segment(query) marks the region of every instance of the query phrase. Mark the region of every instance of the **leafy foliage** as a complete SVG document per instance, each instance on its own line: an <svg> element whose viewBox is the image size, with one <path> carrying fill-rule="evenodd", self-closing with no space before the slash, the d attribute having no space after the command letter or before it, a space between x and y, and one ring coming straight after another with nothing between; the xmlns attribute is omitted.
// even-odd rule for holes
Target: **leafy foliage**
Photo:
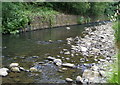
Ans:
<svg viewBox="0 0 120 85"><path fill-rule="evenodd" d="M105 3L99 2L67 2L38 2L20 2L3 2L2 11L2 32L5 33L14 33L12 34L18 33L20 28L25 28L23 27L29 23L31 23L30 22L32 18L30 17L38 16L38 15L43 17L45 20L49 21L51 26L55 23L54 20L54 15L55 15L61 12L62 13L70 14L81 15L81 16L78 21L80 24L89 22L92 20L88 17L94 16L100 16L106 14L113 15L114 13L112 12L116 10L116 3L110 2L103 2ZM87 17L85 17L86 15Z"/></svg>
<svg viewBox="0 0 120 85"><path fill-rule="evenodd" d="M25 24L28 23L29 19L28 18L24 12L24 8L23 4L19 3L3 3L2 14L3 15L2 18L3 18L2 23L3 33L9 33L9 32L14 34L18 32L19 32L18 29L24 27Z"/></svg>

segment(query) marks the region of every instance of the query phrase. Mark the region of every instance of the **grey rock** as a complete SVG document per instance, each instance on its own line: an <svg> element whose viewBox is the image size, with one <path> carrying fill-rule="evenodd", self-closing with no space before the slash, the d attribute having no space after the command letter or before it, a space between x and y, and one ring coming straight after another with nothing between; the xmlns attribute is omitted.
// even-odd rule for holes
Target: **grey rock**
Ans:
<svg viewBox="0 0 120 85"><path fill-rule="evenodd" d="M10 67L18 67L20 65L17 63L12 63L11 62Z"/></svg>
<svg viewBox="0 0 120 85"><path fill-rule="evenodd" d="M70 27L66 27L67 30L70 30Z"/></svg>
<svg viewBox="0 0 120 85"><path fill-rule="evenodd" d="M53 61L57 66L61 66L62 64L62 60L60 59L54 59L54 61Z"/></svg>
<svg viewBox="0 0 120 85"><path fill-rule="evenodd" d="M78 83L82 83L82 77L81 76L77 76L76 81Z"/></svg>
<svg viewBox="0 0 120 85"><path fill-rule="evenodd" d="M68 63L63 63L62 66L69 67L75 68L74 67L76 66L74 64Z"/></svg>
<svg viewBox="0 0 120 85"><path fill-rule="evenodd" d="M71 53L68 51L63 53L66 55L69 55Z"/></svg>
<svg viewBox="0 0 120 85"><path fill-rule="evenodd" d="M11 71L16 72L20 72L20 71L19 67L11 67Z"/></svg>
<svg viewBox="0 0 120 85"><path fill-rule="evenodd" d="M38 69L34 67L31 67L30 70L32 72L38 72Z"/></svg>
<svg viewBox="0 0 120 85"><path fill-rule="evenodd" d="M81 45L81 51L82 51L86 52L87 50L87 48L86 47L82 47Z"/></svg>
<svg viewBox="0 0 120 85"><path fill-rule="evenodd" d="M8 72L6 72L10 70L7 68L0 68L0 76L7 76L8 74Z"/></svg>
<svg viewBox="0 0 120 85"><path fill-rule="evenodd" d="M66 78L66 82L72 82L74 81L70 78Z"/></svg>
<svg viewBox="0 0 120 85"><path fill-rule="evenodd" d="M22 71L24 71L26 70L22 67L20 67L18 68Z"/></svg>
<svg viewBox="0 0 120 85"><path fill-rule="evenodd" d="M47 58L48 60L52 60L52 62L55 58L56 60L56 58L49 56Z"/></svg>

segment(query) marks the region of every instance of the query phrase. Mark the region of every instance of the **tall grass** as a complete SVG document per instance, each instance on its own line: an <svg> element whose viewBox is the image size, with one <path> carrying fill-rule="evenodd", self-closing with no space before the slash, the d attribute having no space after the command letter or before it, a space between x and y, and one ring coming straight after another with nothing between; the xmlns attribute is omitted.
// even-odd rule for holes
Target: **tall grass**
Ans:
<svg viewBox="0 0 120 85"><path fill-rule="evenodd" d="M111 65L113 70L111 74L109 75L108 82L113 84L117 84L120 85L120 48L118 47L118 51L117 55L114 57L117 57L117 61L114 62L116 63ZM119 21L118 21L114 23L113 28L115 31L115 37L116 43L120 44L120 26ZM120 45L118 45L119 47Z"/></svg>

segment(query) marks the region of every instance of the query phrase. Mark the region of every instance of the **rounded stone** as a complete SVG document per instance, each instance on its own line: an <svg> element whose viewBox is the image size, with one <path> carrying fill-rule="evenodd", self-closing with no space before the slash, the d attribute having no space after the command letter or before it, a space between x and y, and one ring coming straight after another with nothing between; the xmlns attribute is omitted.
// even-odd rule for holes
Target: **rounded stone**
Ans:
<svg viewBox="0 0 120 85"><path fill-rule="evenodd" d="M18 67L20 65L17 63L12 63L11 62L10 67Z"/></svg>

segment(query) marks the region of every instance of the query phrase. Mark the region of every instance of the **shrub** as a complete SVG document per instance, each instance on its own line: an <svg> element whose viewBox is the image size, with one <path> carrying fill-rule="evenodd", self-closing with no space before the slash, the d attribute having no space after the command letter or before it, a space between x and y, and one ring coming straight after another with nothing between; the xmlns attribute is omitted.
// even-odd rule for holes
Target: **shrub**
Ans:
<svg viewBox="0 0 120 85"><path fill-rule="evenodd" d="M29 19L26 15L24 11L24 7L22 3L13 3L11 2L7 3L9 2L4 2L2 8L2 16L3 14L2 19L3 17L2 22L2 33L14 33L14 34L19 32L19 28L21 28L25 26L25 24L27 24L29 20Z"/></svg>

